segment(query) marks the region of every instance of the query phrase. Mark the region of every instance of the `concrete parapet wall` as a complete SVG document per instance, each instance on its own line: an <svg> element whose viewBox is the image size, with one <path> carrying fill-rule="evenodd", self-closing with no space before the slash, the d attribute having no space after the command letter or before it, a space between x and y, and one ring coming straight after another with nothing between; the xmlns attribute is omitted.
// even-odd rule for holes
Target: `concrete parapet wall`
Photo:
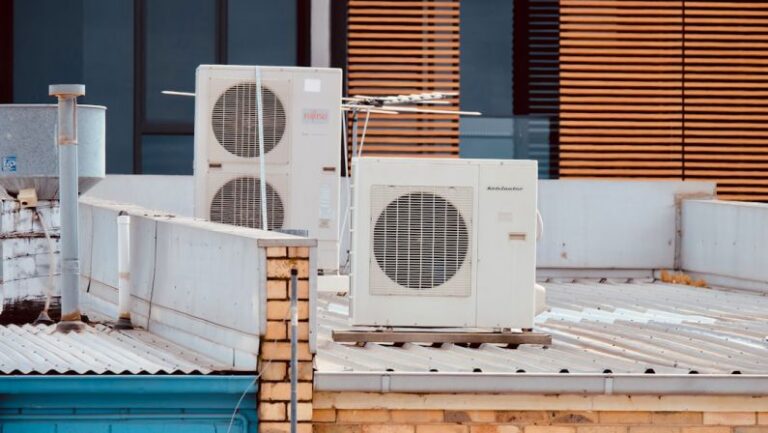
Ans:
<svg viewBox="0 0 768 433"><path fill-rule="evenodd" d="M768 204L719 201L715 200L688 200L683 203L682 216L682 269L701 277L710 285L747 289L768 292Z"/></svg>
<svg viewBox="0 0 768 433"><path fill-rule="evenodd" d="M185 347L196 350L218 361L231 364L233 370L256 370L261 336L267 331L267 279L271 269L267 264L267 248L272 247L299 247L314 252L315 240L271 232L212 223L148 210L135 206L84 198L81 202L81 288L91 309L112 318L116 317L118 275L117 270L117 216L120 211L126 211L131 217L131 245L132 315L134 324ZM316 264L307 257L304 273L316 272ZM315 279L308 279L307 284L314 284Z"/></svg>
<svg viewBox="0 0 768 433"><path fill-rule="evenodd" d="M702 182L652 181L542 180L539 184L539 207L544 223L544 233L537 245L537 268L589 269L672 269L676 266L677 230L679 225L678 210L681 199L695 197L713 197L715 184Z"/></svg>

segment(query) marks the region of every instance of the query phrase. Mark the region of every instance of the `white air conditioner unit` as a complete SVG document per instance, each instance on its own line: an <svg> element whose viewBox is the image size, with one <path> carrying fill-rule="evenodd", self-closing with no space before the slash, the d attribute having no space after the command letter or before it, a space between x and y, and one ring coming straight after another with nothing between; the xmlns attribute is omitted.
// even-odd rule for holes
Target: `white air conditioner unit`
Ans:
<svg viewBox="0 0 768 433"><path fill-rule="evenodd" d="M353 162L354 184L351 292L352 325L415 327L532 328L535 311L535 262L537 162L527 160L502 160L374 158L355 158Z"/></svg>
<svg viewBox="0 0 768 433"><path fill-rule="evenodd" d="M307 230L309 237L318 239L318 269L331 273L338 269L339 172L341 133L341 95L342 77L340 69L215 65L202 65L197 68L195 124L195 211L197 217L234 225L261 228L260 176L266 175L268 228L278 230ZM265 174L259 172L259 119L257 115L257 68L261 76L261 85Z"/></svg>

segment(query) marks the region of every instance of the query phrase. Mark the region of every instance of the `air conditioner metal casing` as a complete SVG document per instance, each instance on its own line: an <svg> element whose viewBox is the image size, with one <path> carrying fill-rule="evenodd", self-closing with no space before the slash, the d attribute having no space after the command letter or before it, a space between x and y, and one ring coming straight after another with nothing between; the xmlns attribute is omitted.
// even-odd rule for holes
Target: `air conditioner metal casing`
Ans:
<svg viewBox="0 0 768 433"><path fill-rule="evenodd" d="M253 158L235 155L220 144L214 131L213 113L217 102L223 93L234 86L253 86L256 82L256 69L260 69L263 93L270 91L281 101L284 112L284 133L272 150L265 154L266 182L276 184L284 203L285 219L282 229L306 229L310 237L318 239L318 268L329 273L338 269L339 168L340 161L342 76L340 69L223 65L202 65L197 68L195 123L195 216L209 220L211 199L226 181L241 176L259 177L259 160L257 150ZM253 122L255 102L252 97L247 106L251 111L245 120ZM251 151L248 155L253 154L254 137L250 137ZM255 131L255 123L250 123L245 127ZM231 105L236 110L242 107L235 103ZM269 131L265 131L265 142L270 135ZM265 118L264 127L270 123Z"/></svg>
<svg viewBox="0 0 768 433"><path fill-rule="evenodd" d="M353 214L351 297L351 319L353 325L409 327L532 328L535 311L535 261L537 162L525 160L499 160L396 158L355 158L353 162ZM415 225L399 236L396 228L404 222ZM455 252L462 243L466 242L467 249L463 255ZM416 283L397 273L409 269L406 274L417 279ZM381 248L382 240L392 243L395 238L401 242ZM460 266L446 264L454 263L460 255L463 261ZM391 277L393 270L400 284ZM452 217L458 213L463 219Z"/></svg>

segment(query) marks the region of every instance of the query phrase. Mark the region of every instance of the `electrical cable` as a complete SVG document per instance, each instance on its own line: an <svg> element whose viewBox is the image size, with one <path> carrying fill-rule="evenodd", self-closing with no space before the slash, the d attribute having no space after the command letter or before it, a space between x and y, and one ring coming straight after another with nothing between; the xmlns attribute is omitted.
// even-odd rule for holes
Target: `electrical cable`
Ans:
<svg viewBox="0 0 768 433"><path fill-rule="evenodd" d="M56 262L54 248L54 244L47 226L41 214L35 206L33 211L41 226L48 245L49 263L48 282L46 286L46 299L43 311L47 316L54 291L54 275L57 263Z"/></svg>
<svg viewBox="0 0 768 433"><path fill-rule="evenodd" d="M349 171L348 157L349 159L348 146L346 116L345 119L342 123L343 133L342 135L343 139L343 145L344 157L343 161L344 167L344 175L348 178L346 188L347 197L346 206L344 210L344 215L338 237L340 245L343 245L343 241L350 212L351 202L351 174ZM349 253L347 250L346 262L349 262ZM341 273L341 267L340 265L339 273Z"/></svg>
<svg viewBox="0 0 768 433"><path fill-rule="evenodd" d="M362 156L363 147L365 142L365 138L367 129L368 122L370 115L371 111L367 111L366 114L363 131L360 141L360 145L358 151L358 157Z"/></svg>
<svg viewBox="0 0 768 433"><path fill-rule="evenodd" d="M254 378L248 384L238 400L231 416L228 427L226 433L230 433L235 417L239 410L241 404L250 389L259 379L262 375L265 370L270 366L274 359L269 359L257 372ZM290 321L291 310L289 308L285 315L280 321L286 324ZM276 338L269 341L273 343L277 343L280 339Z"/></svg>

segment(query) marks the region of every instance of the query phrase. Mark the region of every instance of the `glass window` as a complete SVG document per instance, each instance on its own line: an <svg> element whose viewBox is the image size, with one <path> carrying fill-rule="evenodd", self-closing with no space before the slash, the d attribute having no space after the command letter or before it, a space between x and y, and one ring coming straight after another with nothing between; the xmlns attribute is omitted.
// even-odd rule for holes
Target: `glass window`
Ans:
<svg viewBox="0 0 768 433"><path fill-rule="evenodd" d="M192 98L166 96L161 94L161 90L195 91L195 71L198 65L215 63L217 40L216 34L217 8L216 2L212 0L163 0L161 1L146 1L145 64L145 120L148 129L155 130L157 126L183 126L192 131L194 119L194 102Z"/></svg>
<svg viewBox="0 0 768 433"><path fill-rule="evenodd" d="M166 174L189 175L193 174L194 138L192 135L144 135L142 142L142 165L144 174Z"/></svg>

